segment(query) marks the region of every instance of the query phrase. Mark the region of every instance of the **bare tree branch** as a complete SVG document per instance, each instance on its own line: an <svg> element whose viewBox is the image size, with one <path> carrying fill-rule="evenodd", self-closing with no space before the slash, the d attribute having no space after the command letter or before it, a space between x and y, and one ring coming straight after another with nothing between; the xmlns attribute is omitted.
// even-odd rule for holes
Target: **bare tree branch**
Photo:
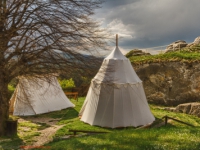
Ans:
<svg viewBox="0 0 200 150"><path fill-rule="evenodd" d="M12 79L18 76L34 76L38 77L41 75L45 76L51 73L67 72L68 73L74 69L80 69L93 68L99 59L95 59L95 57L86 57L82 54L92 54L99 50L105 46L105 34L101 28L100 30L98 22L91 19L91 17L94 13L94 9L99 8L102 2L101 0L23 0L0 0L0 118L7 118L8 116L8 104L9 102L7 86ZM0 135L2 135L5 126L4 121L0 119Z"/></svg>

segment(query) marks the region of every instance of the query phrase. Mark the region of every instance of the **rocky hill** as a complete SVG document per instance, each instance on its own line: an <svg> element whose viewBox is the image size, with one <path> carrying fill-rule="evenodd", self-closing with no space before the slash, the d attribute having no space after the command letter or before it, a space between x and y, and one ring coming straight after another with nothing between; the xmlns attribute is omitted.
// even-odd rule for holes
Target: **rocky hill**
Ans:
<svg viewBox="0 0 200 150"><path fill-rule="evenodd" d="M188 44L184 41L181 40L174 42L167 47L168 52L164 54L152 55L139 55L139 56L131 54L130 56L127 56L130 60L136 72L140 78L143 82L144 87L147 98L150 103L158 104L168 106L176 106L183 103L196 102L200 102L200 36L195 39L193 43Z"/></svg>

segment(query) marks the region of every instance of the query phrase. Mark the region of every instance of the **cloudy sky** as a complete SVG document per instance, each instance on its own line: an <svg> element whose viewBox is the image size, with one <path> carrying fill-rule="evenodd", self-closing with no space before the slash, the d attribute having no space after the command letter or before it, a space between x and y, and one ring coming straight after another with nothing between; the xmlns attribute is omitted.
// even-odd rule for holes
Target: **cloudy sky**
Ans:
<svg viewBox="0 0 200 150"><path fill-rule="evenodd" d="M95 18L99 20L104 28L108 29L114 34L118 33L120 36L119 42L119 46L126 50L136 48L147 48L167 45L175 41L180 40L184 40L188 43L193 42L196 37L200 36L200 0L105 0L105 1L100 9L96 10Z"/></svg>

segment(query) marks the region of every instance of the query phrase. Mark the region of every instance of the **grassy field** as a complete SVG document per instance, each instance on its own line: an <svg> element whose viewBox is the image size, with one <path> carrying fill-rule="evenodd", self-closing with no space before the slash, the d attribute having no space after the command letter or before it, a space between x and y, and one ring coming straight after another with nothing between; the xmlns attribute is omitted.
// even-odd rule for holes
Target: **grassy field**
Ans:
<svg viewBox="0 0 200 150"><path fill-rule="evenodd" d="M185 114L169 112L170 111L163 110L163 107L154 105L150 105L152 112L157 119L158 120L164 116L167 115L194 125L194 127L187 126L174 121L170 121L167 126L163 126L158 128L142 129L131 128L115 129L111 129L103 128L95 126L91 126L80 121L78 117L78 113L83 103L84 98L79 98L79 101L72 100L76 107L52 113L34 116L35 118L44 117L48 117L56 119L61 119L56 123L59 125L65 125L57 131L53 138L54 140L39 149L66 150L113 150L119 150L123 149L128 150L189 150L195 150L200 149L200 118L193 116ZM19 123L18 131L19 131L17 136L9 138L5 137L0 139L0 150L9 149L18 149L25 145L31 145L33 138L39 136L38 131L49 127L45 124L37 124L30 122L25 123ZM108 131L109 133L102 134L88 135L81 133L78 134L77 137L74 137L67 139L62 138L66 136L73 134L67 131L70 129L77 129L101 131ZM32 128L28 131L22 131L22 127ZM26 120L26 116L22 118Z"/></svg>

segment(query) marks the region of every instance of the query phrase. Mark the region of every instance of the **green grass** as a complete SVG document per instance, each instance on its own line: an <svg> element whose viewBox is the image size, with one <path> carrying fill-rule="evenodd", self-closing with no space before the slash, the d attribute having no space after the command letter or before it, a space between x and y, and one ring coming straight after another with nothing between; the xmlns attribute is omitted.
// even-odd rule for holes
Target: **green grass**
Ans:
<svg viewBox="0 0 200 150"><path fill-rule="evenodd" d="M200 131L198 127L198 129L194 128L182 128L170 126L165 127L153 129L143 129L139 130L131 129L126 129L119 131L115 131L111 133L107 134L103 134L81 137L77 138L73 138L66 140L62 140L53 142L47 145L53 149L64 149L71 150L76 149L83 150L87 149L88 150L92 150L94 149L99 150L103 149L108 150L135 150L167 150L165 149L172 150L178 149L181 150L194 150L200 148L200 137L199 139Z"/></svg>
<svg viewBox="0 0 200 150"><path fill-rule="evenodd" d="M18 137L19 136L15 136L10 138L6 137L0 137L0 150L8 150L17 149L21 146L19 145L23 145L23 140Z"/></svg>
<svg viewBox="0 0 200 150"><path fill-rule="evenodd" d="M22 122L18 123L18 132L16 136L10 137L0 137L0 150L9 149L7 150L14 149L19 149L20 147L21 146L26 145L30 145L35 141L34 139L41 134L39 133L41 132L37 132L48 127L50 126L44 123L34 123L30 121L24 121L26 122ZM11 116L9 117L17 119L15 117ZM20 118L21 117L17 117L18 118Z"/></svg>
<svg viewBox="0 0 200 150"><path fill-rule="evenodd" d="M151 150L166 150L177 149L184 150L189 149L193 150L196 149L200 149L200 118L186 114L169 112L170 111L163 110L161 106L151 105L152 112L156 118L161 118L166 115L186 122L194 125L197 127L190 127L179 123L174 121L170 121L167 126L159 127L161 128L141 129L130 128L118 129L111 129L103 128L95 126L91 126L80 121L77 116L81 105L84 99L80 99L79 102L76 102L77 106L75 109L77 113L72 113L73 112L71 109L71 114L75 115L70 119L65 120L64 118L60 120L59 124L67 124L56 133L54 141L46 145L52 149L64 149L71 150L75 149L86 150L84 149L91 150L99 150L103 149L107 150L114 149L112 150L123 149L131 149L142 150L146 149ZM70 134L67 129L81 129L88 130L109 131L110 133L94 135L72 138L63 140L58 138Z"/></svg>
<svg viewBox="0 0 200 150"><path fill-rule="evenodd" d="M137 129L132 127L128 128L118 129L113 129L103 128L96 126L92 126L88 124L81 122L79 118L78 119L78 114L84 101L84 98L79 98L78 102L74 100L70 100L76 105L76 107L46 114L34 116L35 117L47 117L59 119L58 124L66 125L56 132L55 136L53 141L45 145L44 144L44 149L61 150L65 149L70 150L103 150L119 150L123 149L128 150L187 150L193 150L200 149L200 118L190 115L180 113L176 113L164 110L162 106L150 105L151 110L154 115L157 119L162 117L166 115L186 122L195 125L194 127L187 126L174 121L170 121L167 126L163 126L159 128L141 129ZM18 136L10 138L0 138L0 149L11 149L18 148L23 145L30 145L32 137L38 136L38 131L43 125L45 129L45 124L40 124L36 124L29 122L19 124L19 130ZM67 131L71 129L103 131L107 131L111 133L88 135L82 133L82 136L74 137L67 139L62 139L62 137L68 135L73 134ZM29 130L27 135L25 131L20 131L22 127L31 128L31 133ZM27 140L30 139L30 141Z"/></svg>
<svg viewBox="0 0 200 150"><path fill-rule="evenodd" d="M183 62L189 62L187 63L194 62L200 62L200 53L198 52L181 51L177 51L175 52L171 52L163 54L153 55L137 56L133 56L129 57L130 61L134 64L138 65L139 64L151 63L168 62L178 62L176 61Z"/></svg>
<svg viewBox="0 0 200 150"><path fill-rule="evenodd" d="M31 144L35 141L34 139L35 137L40 135L39 129L40 130L44 129L50 126L46 125L48 124L42 123L34 123L30 121L25 121L27 122L20 122L18 125L18 135L20 139L22 139L24 144L26 145Z"/></svg>

